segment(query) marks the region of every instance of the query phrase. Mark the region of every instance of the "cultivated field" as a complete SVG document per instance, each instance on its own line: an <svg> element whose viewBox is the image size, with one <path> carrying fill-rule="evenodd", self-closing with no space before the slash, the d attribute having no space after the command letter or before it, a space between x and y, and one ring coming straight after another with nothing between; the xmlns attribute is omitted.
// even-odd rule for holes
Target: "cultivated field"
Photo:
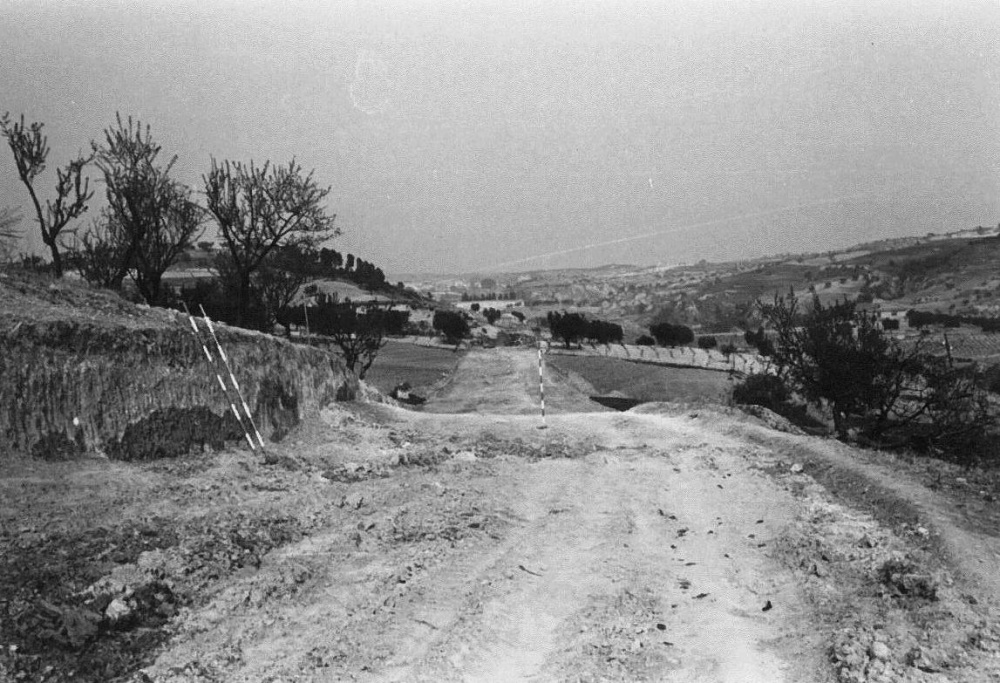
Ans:
<svg viewBox="0 0 1000 683"><path fill-rule="evenodd" d="M596 356L577 356L550 354L546 357L548 363L559 370L579 375L592 385L599 395L619 395L645 401L676 401L683 402L708 401L721 403L732 387L730 376L724 372L691 368L664 367L647 363L639 363Z"/></svg>
<svg viewBox="0 0 1000 683"><path fill-rule="evenodd" d="M464 355L465 351L452 348L435 347L392 340L380 351L378 357L366 376L366 382L388 395L399 383L408 382L413 392L425 397L434 389L436 385L446 379Z"/></svg>

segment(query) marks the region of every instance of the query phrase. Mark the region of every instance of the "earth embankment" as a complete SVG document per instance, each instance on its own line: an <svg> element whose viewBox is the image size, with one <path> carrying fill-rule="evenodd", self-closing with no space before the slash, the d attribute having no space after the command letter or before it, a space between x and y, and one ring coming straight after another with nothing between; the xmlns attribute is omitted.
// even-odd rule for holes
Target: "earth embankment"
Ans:
<svg viewBox="0 0 1000 683"><path fill-rule="evenodd" d="M177 455L201 446L219 447L226 441L244 439L243 431L230 406L241 406L235 392L223 393L215 372L224 372L224 365L211 366L186 316L175 311L134 306L109 293L92 290L75 282L40 286L36 279L17 279L7 275L0 282L0 307L7 313L0 327L0 446L6 454L48 459L68 459L91 451L116 459L133 460ZM265 438L280 439L306 415L338 397L351 396L359 390L355 381L345 377L339 360L323 350L295 345L275 337L219 326L215 328L257 427ZM219 359L204 321L199 321L202 336Z"/></svg>

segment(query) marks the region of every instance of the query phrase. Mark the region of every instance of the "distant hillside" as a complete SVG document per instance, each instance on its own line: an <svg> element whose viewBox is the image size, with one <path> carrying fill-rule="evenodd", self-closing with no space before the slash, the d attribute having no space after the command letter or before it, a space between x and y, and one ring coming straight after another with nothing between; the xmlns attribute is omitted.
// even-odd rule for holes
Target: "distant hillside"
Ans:
<svg viewBox="0 0 1000 683"><path fill-rule="evenodd" d="M749 324L754 301L790 291L805 295L815 292L823 302L849 297L891 313L912 309L968 316L991 317L1000 315L1000 242L996 228L981 227L949 233L881 240L857 245L842 250L807 254L773 256L738 262L716 263L701 262L695 265L641 267L617 265L598 268L434 277L412 283L419 289L454 298L482 291L483 280L524 301L529 318L554 309L575 310L623 324L627 333L638 333L654 321L667 320L691 325L701 332L728 332Z"/></svg>

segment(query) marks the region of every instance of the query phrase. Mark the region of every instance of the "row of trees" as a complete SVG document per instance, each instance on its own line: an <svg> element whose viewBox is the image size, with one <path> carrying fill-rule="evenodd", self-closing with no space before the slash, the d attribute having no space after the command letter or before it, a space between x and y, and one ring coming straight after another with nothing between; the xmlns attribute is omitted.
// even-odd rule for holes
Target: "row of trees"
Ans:
<svg viewBox="0 0 1000 683"><path fill-rule="evenodd" d="M460 299L462 302L477 301L512 301L520 299L516 292L512 291L503 291L499 292L493 291L488 291L484 292L475 292L473 293L463 292Z"/></svg>
<svg viewBox="0 0 1000 683"><path fill-rule="evenodd" d="M563 341L567 349L574 343L579 344L583 339L593 344L607 345L613 343L623 344L624 332L620 325L602 320L591 320L579 313L559 312L551 311L547 315L548 326L554 338Z"/></svg>
<svg viewBox="0 0 1000 683"><path fill-rule="evenodd" d="M963 324L973 325L981 328L983 332L1000 332L1000 319L981 316L964 316L932 312L917 311L912 309L905 313L910 327L920 328L930 325L939 325L956 328Z"/></svg>
<svg viewBox="0 0 1000 683"><path fill-rule="evenodd" d="M266 322L267 316L254 315L254 310L267 307L267 296L283 296L291 286L289 268L294 253L312 250L323 241L340 233L323 204L331 189L322 187L293 160L285 166L212 160L211 168L202 178L205 206L196 203L193 190L171 176L177 156L166 158L147 125L117 115L116 124L105 130L102 142L92 142L90 155L81 155L56 171L54 198L43 199L37 182L47 163L49 149L42 123L14 120L6 113L0 120L0 131L11 148L20 179L28 191L43 241L50 251L52 272L58 277L69 267L76 268L87 281L118 290L129 276L145 301L152 305L167 303L168 295L161 282L164 274L180 255L200 238L208 221L214 221L225 248L217 266L225 295L235 298L234 323ZM94 193L84 172L91 163L99 170L105 190L106 206L82 233L70 225L87 211ZM362 269L365 279L379 280L379 271L369 264Z"/></svg>
<svg viewBox="0 0 1000 683"><path fill-rule="evenodd" d="M349 280L370 291L382 290L390 287L381 268L350 253L345 255L335 250L324 247L304 257L303 262L310 270L311 274L317 277L337 278Z"/></svg>

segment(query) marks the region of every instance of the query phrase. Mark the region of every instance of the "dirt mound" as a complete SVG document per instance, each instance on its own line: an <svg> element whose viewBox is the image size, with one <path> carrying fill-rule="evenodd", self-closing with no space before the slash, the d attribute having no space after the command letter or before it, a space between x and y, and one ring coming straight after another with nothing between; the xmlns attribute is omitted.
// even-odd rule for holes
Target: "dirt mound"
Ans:
<svg viewBox="0 0 1000 683"><path fill-rule="evenodd" d="M0 273L0 329L12 327L23 321L38 323L58 321L91 321L100 316L117 317L122 324L153 325L164 319L162 310L131 303L114 292L93 287L69 275L60 279L11 267Z"/></svg>

